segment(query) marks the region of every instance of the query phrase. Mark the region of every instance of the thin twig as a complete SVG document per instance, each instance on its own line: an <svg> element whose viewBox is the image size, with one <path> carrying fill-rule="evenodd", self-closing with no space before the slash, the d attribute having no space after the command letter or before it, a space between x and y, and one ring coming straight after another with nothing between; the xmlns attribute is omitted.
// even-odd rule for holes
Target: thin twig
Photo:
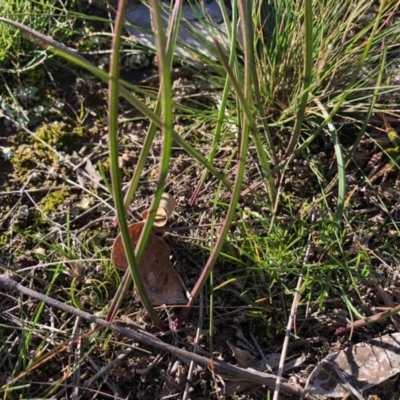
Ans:
<svg viewBox="0 0 400 400"><path fill-rule="evenodd" d="M311 231L308 236L308 244L304 258L303 265L297 284L287 325L286 332L283 345L277 374L276 384L274 392L273 400L278 400L279 396L280 388L283 392L282 380L282 376L284 369L285 361L292 329L295 318L296 313L298 304L300 299L300 291L303 281L304 269L304 265L308 260L310 254L311 248L311 242L312 236ZM312 214L311 219L311 223L313 223L315 218L315 214Z"/></svg>
<svg viewBox="0 0 400 400"><path fill-rule="evenodd" d="M210 359L167 344L146 332L128 329L114 323L110 323L93 315L77 309L26 287L16 282L7 275L0 275L0 288L7 291L17 291L49 305L82 318L103 327L133 339L137 341L164 351L171 353L185 362L193 361L198 364L208 367L210 364ZM233 379L252 382L263 385L270 389L275 386L276 375L264 373L251 369L243 369L215 359L213 360L214 368L217 372L229 375ZM307 393L299 386L291 384L281 383L280 387L283 392L297 396L302 396L306 399L312 400L316 400L315 397Z"/></svg>
<svg viewBox="0 0 400 400"><path fill-rule="evenodd" d="M195 340L194 342L193 353L197 353L198 352L199 344L201 333L203 322L203 294L201 293L200 295L198 324L196 334ZM188 375L187 376L186 383L184 391L182 398L182 400L186 400L188 399L190 395L189 390L191 385L195 363L191 360L189 367Z"/></svg>
<svg viewBox="0 0 400 400"><path fill-rule="evenodd" d="M251 331L250 334L250 338L251 338L265 365L266 366L268 365L268 361L265 355L256 339L253 333Z"/></svg>
<svg viewBox="0 0 400 400"><path fill-rule="evenodd" d="M74 367L73 365L74 370L72 378L73 385L74 387L71 394L71 400L78 400L79 396L80 384L81 366L80 362L82 355L82 343L80 337L76 344L74 355ZM80 317L76 317L74 327L71 335L73 337L78 337L80 334ZM73 346L73 340L70 345Z"/></svg>
<svg viewBox="0 0 400 400"><path fill-rule="evenodd" d="M340 327L335 330L334 335L340 336L354 329L359 328L374 323L381 322L399 313L400 311L400 305L397 306L376 314L370 317L364 319L360 319L346 325L347 326Z"/></svg>
<svg viewBox="0 0 400 400"><path fill-rule="evenodd" d="M96 373L93 377L88 380L89 384L87 385L87 381L84 385L85 388L88 388L90 384L94 382L93 378L96 376L97 378L104 374L104 368L100 368L95 362L92 357L89 356L88 359L92 367L96 372ZM119 390L116 384L110 379L108 375L107 375L103 377L103 383L108 386L109 389L113 392L114 396L114 398L116 398L120 397L120 395ZM124 352L121 358L117 357L112 363L108 364L105 368L107 368L110 364L114 363L115 365L114 361L118 362L124 359L126 354L127 355L130 353ZM80 398L82 398L83 394L83 392L81 396Z"/></svg>

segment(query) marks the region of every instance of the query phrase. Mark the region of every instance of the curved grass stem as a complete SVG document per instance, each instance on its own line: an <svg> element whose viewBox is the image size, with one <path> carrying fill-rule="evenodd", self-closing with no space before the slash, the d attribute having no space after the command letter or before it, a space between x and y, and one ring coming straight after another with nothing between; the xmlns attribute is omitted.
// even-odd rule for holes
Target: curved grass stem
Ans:
<svg viewBox="0 0 400 400"><path fill-rule="evenodd" d="M151 318L160 330L163 330L163 325L158 315L155 311L149 299L142 281L138 268L138 264L145 248L146 243L150 235L150 229L143 231L136 248L136 256L132 245L126 218L121 183L121 179L119 167L118 140L118 127L119 65L121 38L123 27L126 0L121 0L118 5L115 23L115 30L113 39L110 69L109 90L109 98L108 102L109 110L109 144L111 171L113 195L118 217L122 240L129 266L125 274L130 274L135 284L143 305ZM130 279L124 278L122 283L111 303L107 318L110 322L115 315L127 290Z"/></svg>

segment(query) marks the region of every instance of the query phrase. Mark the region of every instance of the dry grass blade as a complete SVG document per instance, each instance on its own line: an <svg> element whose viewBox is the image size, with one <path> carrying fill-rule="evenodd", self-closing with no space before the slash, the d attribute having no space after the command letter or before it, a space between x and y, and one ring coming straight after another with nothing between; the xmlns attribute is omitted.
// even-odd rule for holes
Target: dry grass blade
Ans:
<svg viewBox="0 0 400 400"><path fill-rule="evenodd" d="M284 342L282 348L280 360L278 368L276 386L274 392L273 400L278 400L281 384L282 375L284 370L284 366L287 353L292 330L296 315L297 308L300 300L301 293L300 291L303 283L304 269L303 268L298 279L293 300L287 325L285 337ZM303 265L307 263L310 255L312 244L312 235L313 234L309 233L308 240L308 244L304 258ZM313 223L315 219L315 215L313 212L311 219L311 223Z"/></svg>

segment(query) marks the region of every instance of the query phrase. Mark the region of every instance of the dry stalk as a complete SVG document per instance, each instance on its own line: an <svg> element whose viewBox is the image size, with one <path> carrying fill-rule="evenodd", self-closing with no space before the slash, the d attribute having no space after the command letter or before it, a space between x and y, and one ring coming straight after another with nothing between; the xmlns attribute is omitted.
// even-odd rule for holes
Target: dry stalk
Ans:
<svg viewBox="0 0 400 400"><path fill-rule="evenodd" d="M83 311L77 309L26 287L18 283L7 275L0 275L0 288L7 291L17 291L32 298L69 313L96 324L102 328L106 328L142 343L170 353L187 363L191 361L209 368L211 364L211 359L187 351L165 343L159 339L144 331L134 330L128 329L114 323L110 323L105 320ZM274 388L277 376L270 374L264 373L251 369L243 369L218 360L213 360L213 367L216 372L227 375L232 379L253 382L257 384L264 385L270 389ZM300 386L284 383L280 383L280 389L285 393L311 400L315 400L315 397L304 391Z"/></svg>

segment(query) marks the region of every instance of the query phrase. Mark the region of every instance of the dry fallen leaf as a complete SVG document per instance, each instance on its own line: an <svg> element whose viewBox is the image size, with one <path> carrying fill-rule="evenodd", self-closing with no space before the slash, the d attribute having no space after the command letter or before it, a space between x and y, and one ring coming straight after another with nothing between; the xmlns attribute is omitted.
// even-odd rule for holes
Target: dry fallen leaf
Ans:
<svg viewBox="0 0 400 400"><path fill-rule="evenodd" d="M277 353L267 354L260 360L249 351L238 347L227 341L226 341L232 352L239 366L243 368L250 368L257 371L264 372L275 372L278 366L280 360L281 354ZM225 390L224 394L227 396L231 396L241 394L249 390L252 390L259 386L252 382L243 382L235 380L230 380L225 376ZM286 363L285 361L284 372L297 367L305 361L305 355ZM242 334L239 330L237 336L242 336Z"/></svg>
<svg viewBox="0 0 400 400"><path fill-rule="evenodd" d="M240 348L235 346L227 340L226 342L230 348L237 362L240 367L247 368L253 366L258 360L258 358L256 357L247 350L241 349Z"/></svg>
<svg viewBox="0 0 400 400"><path fill-rule="evenodd" d="M85 165L85 169L92 181L92 185L94 189L97 189L99 185L103 178L102 177L97 171L96 169L93 165L90 159L88 158Z"/></svg>
<svg viewBox="0 0 400 400"><path fill-rule="evenodd" d="M372 387L392 377L400 372L400 333L393 333L361 343L354 345L328 356L319 363L309 377L306 387L311 393L321 395L332 397L342 397L350 390L362 391Z"/></svg>
<svg viewBox="0 0 400 400"><path fill-rule="evenodd" d="M148 297L153 305L170 304L183 304L187 302L182 289L179 276L171 264L170 259L171 250L162 238L152 232L138 267L139 272L142 278ZM125 271L128 267L128 263L126 258L121 236L119 234L114 243L112 250L112 261L116 268ZM133 246L135 247L139 239L144 225L144 221L129 225L130 238Z"/></svg>
<svg viewBox="0 0 400 400"><path fill-rule="evenodd" d="M393 308L394 305L393 296L378 285L375 285L375 287L379 296L383 301L386 307ZM400 317L397 315L391 315L391 319L397 330L400 331Z"/></svg>

